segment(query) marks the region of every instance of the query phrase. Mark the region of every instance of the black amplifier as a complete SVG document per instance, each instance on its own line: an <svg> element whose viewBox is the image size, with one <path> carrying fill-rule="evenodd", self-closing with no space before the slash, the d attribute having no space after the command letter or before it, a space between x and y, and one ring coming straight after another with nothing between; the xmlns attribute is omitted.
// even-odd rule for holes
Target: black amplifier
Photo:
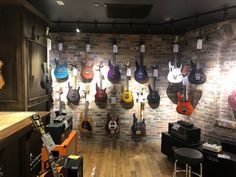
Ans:
<svg viewBox="0 0 236 177"><path fill-rule="evenodd" d="M201 129L193 126L194 127L187 127L177 123L169 123L168 128L168 133L172 136L177 138L185 142L190 143L194 143L200 141L201 131Z"/></svg>
<svg viewBox="0 0 236 177"><path fill-rule="evenodd" d="M53 122L54 123L51 123L46 126L46 131L52 136L52 140L53 138L55 144L60 144L67 138L70 133L72 129L73 125L72 115L62 115L57 117L56 117Z"/></svg>

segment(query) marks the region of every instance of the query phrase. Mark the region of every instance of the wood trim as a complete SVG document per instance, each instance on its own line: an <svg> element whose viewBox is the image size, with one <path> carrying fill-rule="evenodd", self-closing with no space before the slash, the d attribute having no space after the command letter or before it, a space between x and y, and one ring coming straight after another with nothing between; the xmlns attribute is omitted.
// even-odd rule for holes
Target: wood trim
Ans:
<svg viewBox="0 0 236 177"><path fill-rule="evenodd" d="M27 37L25 37L26 40L33 43L37 44L43 47L47 48L47 44L45 44L38 42L35 40L31 39Z"/></svg>

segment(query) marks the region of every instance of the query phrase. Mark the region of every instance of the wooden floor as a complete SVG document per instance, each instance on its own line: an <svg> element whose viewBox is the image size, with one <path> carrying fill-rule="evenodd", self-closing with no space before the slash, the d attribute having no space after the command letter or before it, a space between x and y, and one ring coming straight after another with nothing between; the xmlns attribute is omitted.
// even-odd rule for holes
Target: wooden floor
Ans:
<svg viewBox="0 0 236 177"><path fill-rule="evenodd" d="M79 153L83 155L84 159L84 177L170 177L173 171L173 162L169 161L166 156L161 153L160 148L160 140L148 140L140 142L129 140L127 141L123 140L112 139L108 140L97 140L93 142L84 140L79 142Z"/></svg>

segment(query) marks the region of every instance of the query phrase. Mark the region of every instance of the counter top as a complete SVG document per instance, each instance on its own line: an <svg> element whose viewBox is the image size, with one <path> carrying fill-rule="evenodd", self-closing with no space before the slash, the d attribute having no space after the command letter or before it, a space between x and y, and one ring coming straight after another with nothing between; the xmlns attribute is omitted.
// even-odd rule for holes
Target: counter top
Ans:
<svg viewBox="0 0 236 177"><path fill-rule="evenodd" d="M30 116L37 113L40 117L44 117L50 113L48 112L0 112L0 141L8 137L25 127L31 124L32 124L32 122L30 118Z"/></svg>

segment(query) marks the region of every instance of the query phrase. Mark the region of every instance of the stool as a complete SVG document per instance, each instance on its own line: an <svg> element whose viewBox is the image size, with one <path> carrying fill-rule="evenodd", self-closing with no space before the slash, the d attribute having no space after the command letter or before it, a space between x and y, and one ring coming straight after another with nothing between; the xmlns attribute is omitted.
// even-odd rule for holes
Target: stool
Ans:
<svg viewBox="0 0 236 177"><path fill-rule="evenodd" d="M176 149L174 153L175 153L175 160L176 158L174 165L174 171L172 176L175 177L177 172L185 172L186 176L187 177L191 177L191 174L193 174L197 176L202 177L202 168L203 156L201 152L197 150L190 148L180 148ZM200 165L200 173L192 172L191 167L191 166L195 165ZM186 168L185 170L177 170L177 162L181 162L181 163L185 164Z"/></svg>

